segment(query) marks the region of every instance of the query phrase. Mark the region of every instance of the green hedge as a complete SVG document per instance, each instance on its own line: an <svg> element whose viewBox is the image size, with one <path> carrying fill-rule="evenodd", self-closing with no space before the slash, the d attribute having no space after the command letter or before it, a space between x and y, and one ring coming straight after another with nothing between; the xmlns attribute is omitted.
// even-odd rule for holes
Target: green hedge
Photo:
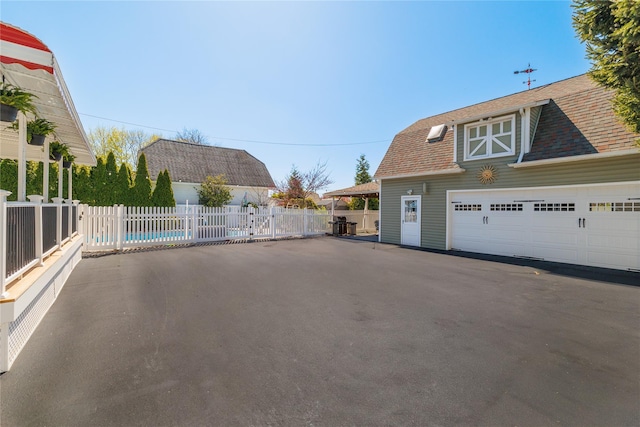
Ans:
<svg viewBox="0 0 640 427"><path fill-rule="evenodd" d="M138 189L149 195L145 197L134 198L135 190L132 180L132 173L126 164L117 167L114 156L110 153L106 160L99 157L95 167L73 165L71 169L63 169L63 198L68 196L68 174L70 170L73 174L72 197L84 204L95 206L110 206L116 204L122 204L128 206L151 206L151 184L146 167L146 159L142 159L138 166L142 165L144 171L137 181L142 183ZM17 201L18 185L18 166L16 160L6 159L0 159L0 188L12 193L7 199L11 201ZM42 194L43 174L43 162L27 161L27 181L26 185L27 195ZM155 206L175 206L169 173L165 171L159 175L160 191L153 201ZM49 198L58 197L58 163L49 163Z"/></svg>

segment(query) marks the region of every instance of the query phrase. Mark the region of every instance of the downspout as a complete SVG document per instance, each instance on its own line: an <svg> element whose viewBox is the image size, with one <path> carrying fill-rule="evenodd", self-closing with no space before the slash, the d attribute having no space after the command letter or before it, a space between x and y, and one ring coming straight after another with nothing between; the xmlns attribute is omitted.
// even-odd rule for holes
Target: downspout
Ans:
<svg viewBox="0 0 640 427"><path fill-rule="evenodd" d="M456 164L457 164L457 146L458 142L457 135L457 125L455 124L452 125L453 131L453 137L454 141L453 148L453 163Z"/></svg>
<svg viewBox="0 0 640 427"><path fill-rule="evenodd" d="M528 131L524 132L527 128L526 124L527 120L527 119L524 108L520 108L519 113L520 113L521 125L521 144L520 153L518 158L517 163L521 163L523 159L523 157L525 153L525 135L528 134Z"/></svg>

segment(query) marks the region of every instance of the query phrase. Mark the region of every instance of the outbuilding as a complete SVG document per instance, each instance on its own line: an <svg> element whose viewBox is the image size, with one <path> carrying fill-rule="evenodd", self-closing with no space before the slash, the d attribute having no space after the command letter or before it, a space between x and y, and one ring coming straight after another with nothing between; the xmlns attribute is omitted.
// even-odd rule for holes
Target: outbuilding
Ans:
<svg viewBox="0 0 640 427"><path fill-rule="evenodd" d="M608 268L640 271L640 149L637 142L640 136L625 129L611 109L612 92L598 86L585 74L558 82L422 119L397 134L375 174L380 186L381 229L379 241L442 250L455 250L535 259Z"/></svg>
<svg viewBox="0 0 640 427"><path fill-rule="evenodd" d="M244 150L214 146L164 139L158 139L140 151L145 154L150 176L153 178L166 169L170 174L174 196L177 204L198 204L198 195L197 191L208 176L224 175L233 197L230 205L242 205L248 203L254 203L258 205L266 205L270 202L269 191L275 189L275 184L265 164Z"/></svg>

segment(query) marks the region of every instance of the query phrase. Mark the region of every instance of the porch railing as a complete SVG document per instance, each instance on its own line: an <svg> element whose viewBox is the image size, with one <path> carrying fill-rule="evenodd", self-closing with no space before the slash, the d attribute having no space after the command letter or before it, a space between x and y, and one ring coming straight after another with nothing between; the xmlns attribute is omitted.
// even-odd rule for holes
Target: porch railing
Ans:
<svg viewBox="0 0 640 427"><path fill-rule="evenodd" d="M57 250L78 232L78 207L60 199L56 198L54 203L42 203L42 196L30 196L31 202L7 202L6 198L10 193L0 190L0 226L2 230L0 241L0 280L2 295L6 290L6 286L23 275L35 266L43 264L45 258Z"/></svg>

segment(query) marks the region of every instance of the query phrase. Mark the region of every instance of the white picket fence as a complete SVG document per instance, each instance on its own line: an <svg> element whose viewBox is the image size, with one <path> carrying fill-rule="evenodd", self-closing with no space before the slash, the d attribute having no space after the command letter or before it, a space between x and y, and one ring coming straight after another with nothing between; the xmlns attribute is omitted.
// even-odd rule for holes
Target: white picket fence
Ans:
<svg viewBox="0 0 640 427"><path fill-rule="evenodd" d="M330 214L325 211L318 211L302 209L235 207L211 208L200 206L182 206L175 208L113 206L109 207L95 207L81 205L81 228L84 235L84 251L116 250L137 247L233 240L250 240L260 238L270 238L319 235L330 231Z"/></svg>

